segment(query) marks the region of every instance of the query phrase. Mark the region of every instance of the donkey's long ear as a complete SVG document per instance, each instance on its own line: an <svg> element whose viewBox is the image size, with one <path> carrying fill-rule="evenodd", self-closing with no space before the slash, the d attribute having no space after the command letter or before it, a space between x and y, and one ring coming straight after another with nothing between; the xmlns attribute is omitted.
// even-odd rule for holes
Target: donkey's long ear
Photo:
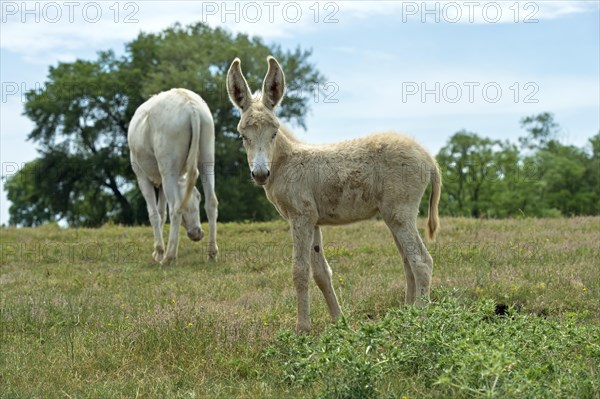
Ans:
<svg viewBox="0 0 600 399"><path fill-rule="evenodd" d="M247 82L244 77L241 70L239 58L235 58L228 71L227 78L227 87L229 98L234 105L243 111L250 105L252 98Z"/></svg>
<svg viewBox="0 0 600 399"><path fill-rule="evenodd" d="M263 83L262 98L263 104L269 108L272 109L280 103L285 93L285 79L284 74L279 64L275 58L271 56L267 58L269 66Z"/></svg>

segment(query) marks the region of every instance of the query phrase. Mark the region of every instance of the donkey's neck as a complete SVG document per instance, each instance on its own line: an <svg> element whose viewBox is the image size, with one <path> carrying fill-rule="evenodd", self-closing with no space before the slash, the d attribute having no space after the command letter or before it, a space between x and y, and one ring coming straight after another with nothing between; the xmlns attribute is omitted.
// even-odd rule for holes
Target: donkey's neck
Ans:
<svg viewBox="0 0 600 399"><path fill-rule="evenodd" d="M288 162L291 155L293 154L295 147L297 147L299 143L297 139L284 127L280 127L280 128L275 140L275 144L273 162L275 168Z"/></svg>

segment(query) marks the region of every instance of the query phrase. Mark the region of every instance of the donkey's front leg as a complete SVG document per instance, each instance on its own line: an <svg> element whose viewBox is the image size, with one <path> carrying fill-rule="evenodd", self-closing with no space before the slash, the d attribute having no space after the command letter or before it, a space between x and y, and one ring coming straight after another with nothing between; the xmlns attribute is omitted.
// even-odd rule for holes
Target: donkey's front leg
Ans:
<svg viewBox="0 0 600 399"><path fill-rule="evenodd" d="M295 286L297 298L297 317L296 332L305 332L309 331L311 326L310 319L310 310L308 286L310 275L310 249L313 239L313 232L314 226L304 221L299 220L295 220L290 223L293 237L293 260L292 264L293 280Z"/></svg>
<svg viewBox="0 0 600 399"><path fill-rule="evenodd" d="M322 239L321 230L318 226L314 228L314 236L311 250L312 258L311 264L314 280L324 296L328 307L331 318L335 321L340 317L341 313L340 307L332 283L332 271L325 257Z"/></svg>

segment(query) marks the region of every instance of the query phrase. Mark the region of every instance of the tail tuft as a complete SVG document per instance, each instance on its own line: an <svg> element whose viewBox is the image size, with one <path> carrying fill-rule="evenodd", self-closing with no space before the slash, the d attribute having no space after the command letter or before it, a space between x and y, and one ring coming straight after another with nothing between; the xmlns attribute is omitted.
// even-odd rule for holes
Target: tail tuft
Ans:
<svg viewBox="0 0 600 399"><path fill-rule="evenodd" d="M199 174L197 166L198 166L198 159L200 136L200 117L192 106L191 109L191 133L190 148L189 148L185 166L186 172L186 189L184 197L182 201L182 208L185 207L190 197Z"/></svg>
<svg viewBox="0 0 600 399"><path fill-rule="evenodd" d="M441 192L441 174L438 166L436 162L435 167L431 172L431 179L432 189L429 200L429 204L428 219L426 227L427 238L432 241L435 240L436 233L440 226L438 210L438 206L440 198Z"/></svg>

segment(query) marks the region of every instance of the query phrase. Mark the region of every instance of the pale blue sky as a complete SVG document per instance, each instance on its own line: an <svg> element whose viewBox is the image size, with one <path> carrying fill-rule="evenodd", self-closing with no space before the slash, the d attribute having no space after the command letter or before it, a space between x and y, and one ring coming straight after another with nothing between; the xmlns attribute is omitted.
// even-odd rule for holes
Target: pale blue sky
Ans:
<svg viewBox="0 0 600 399"><path fill-rule="evenodd" d="M135 38L139 31L157 32L178 21L185 24L203 20L212 26L224 26L233 31L262 36L267 43L278 43L285 49L299 47L314 50L311 60L328 79L332 102L326 102L324 97L313 103L307 121L307 131L295 129L298 136L308 142L329 142L358 136L379 130L400 130L413 136L435 154L453 133L464 128L492 138L516 140L522 133L518 120L524 116L546 111L552 112L563 129L561 141L581 146L600 129L600 9L598 1L478 2L392 2L193 2L189 1L57 2L19 2L3 1L1 5L0 59L1 83L0 153L3 175L14 173L14 168L36 157L35 145L24 140L33 126L22 114L22 92L43 83L50 65L79 58L95 59L97 50L114 49L118 54L123 52L125 43ZM3 187L0 199L0 223L8 223L8 205Z"/></svg>

